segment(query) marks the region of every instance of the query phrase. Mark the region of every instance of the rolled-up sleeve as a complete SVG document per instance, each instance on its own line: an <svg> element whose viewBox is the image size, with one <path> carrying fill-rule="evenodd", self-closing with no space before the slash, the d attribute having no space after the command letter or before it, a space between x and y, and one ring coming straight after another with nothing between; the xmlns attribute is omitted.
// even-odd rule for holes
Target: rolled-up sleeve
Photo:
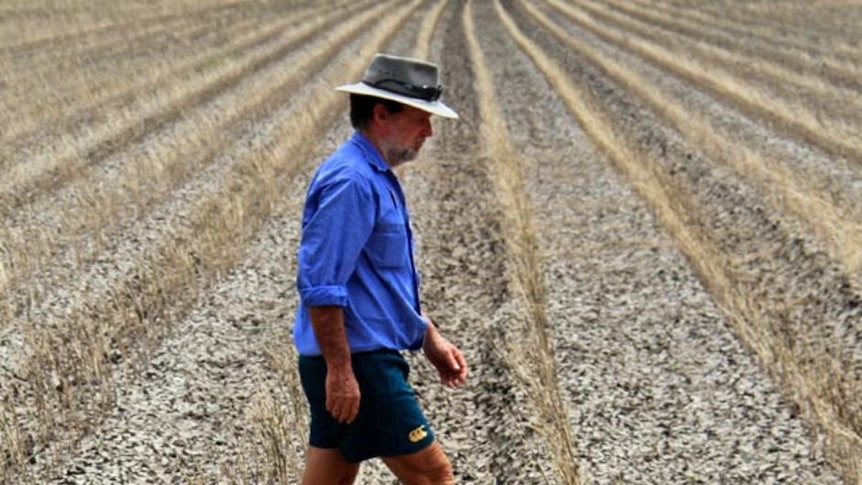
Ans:
<svg viewBox="0 0 862 485"><path fill-rule="evenodd" d="M355 269L363 248L373 231L375 214L371 188L359 178L342 177L336 180L324 182L311 188L304 216L302 234L298 256L297 288L304 304L308 306L347 306L348 298L346 285Z"/></svg>

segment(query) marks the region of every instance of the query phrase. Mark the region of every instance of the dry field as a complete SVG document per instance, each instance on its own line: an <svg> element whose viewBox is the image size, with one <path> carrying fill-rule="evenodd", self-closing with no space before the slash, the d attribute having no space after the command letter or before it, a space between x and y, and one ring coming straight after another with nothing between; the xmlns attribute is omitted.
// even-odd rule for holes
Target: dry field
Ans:
<svg viewBox="0 0 862 485"><path fill-rule="evenodd" d="M415 56L439 62L447 90L443 98L463 116L459 122L435 120L436 135L416 162L398 172L412 206L426 309L472 364L469 383L457 391L442 388L421 356L412 355L414 384L462 483L609 484L745 483L862 484L862 29L862 1L623 0L352 1L200 0L5 0L0 3L0 389L0 483L295 483L303 455L307 419L289 334L296 305L295 259L304 189L317 163L350 133L345 96L332 87L358 79L375 51ZM363 467L361 483L393 483L379 462Z"/></svg>

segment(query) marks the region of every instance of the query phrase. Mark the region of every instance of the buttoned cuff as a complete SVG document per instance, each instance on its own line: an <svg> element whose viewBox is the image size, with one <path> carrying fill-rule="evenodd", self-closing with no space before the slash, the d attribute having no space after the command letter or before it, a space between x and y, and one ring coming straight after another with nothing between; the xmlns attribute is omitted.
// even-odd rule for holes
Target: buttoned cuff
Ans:
<svg viewBox="0 0 862 485"><path fill-rule="evenodd" d="M300 297L303 303L307 306L336 306L347 307L348 301L347 290L345 286L337 285L333 286L321 286L305 288L299 290Z"/></svg>

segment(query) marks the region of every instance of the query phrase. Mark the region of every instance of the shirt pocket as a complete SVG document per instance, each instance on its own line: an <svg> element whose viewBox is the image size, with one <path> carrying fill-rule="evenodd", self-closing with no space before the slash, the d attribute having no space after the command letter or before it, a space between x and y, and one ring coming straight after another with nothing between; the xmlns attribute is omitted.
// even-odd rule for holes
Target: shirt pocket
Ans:
<svg viewBox="0 0 862 485"><path fill-rule="evenodd" d="M367 248L370 259L377 266L381 268L398 268L402 267L406 264L407 248L407 237L403 223L386 223L384 222L377 225L371 237Z"/></svg>

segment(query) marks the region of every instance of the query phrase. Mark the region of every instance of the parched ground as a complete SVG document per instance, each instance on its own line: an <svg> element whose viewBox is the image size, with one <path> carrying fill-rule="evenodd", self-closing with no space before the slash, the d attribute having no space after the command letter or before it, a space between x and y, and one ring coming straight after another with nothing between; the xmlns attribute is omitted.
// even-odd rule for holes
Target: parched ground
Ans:
<svg viewBox="0 0 862 485"><path fill-rule="evenodd" d="M856 234L862 215L862 171L853 140L837 140L789 121L756 99L703 82L691 65L730 59L687 44L698 28L705 43L727 50L738 41L755 68L727 71L781 100L789 88L772 88L778 67L764 56L781 38L800 100L827 121L831 112L810 104L825 96L808 77L850 92L862 54L847 21L824 5L822 27L799 21L819 12L802 6L777 11L786 28L746 15L757 7L730 2L512 1L281 4L261 2L159 4L153 11L107 9L98 16L83 2L54 12L90 28L37 34L46 22L37 6L13 3L3 9L29 41L17 40L11 21L0 21L0 60L51 81L61 77L40 60L62 59L66 70L92 68L53 112L20 101L25 76L6 74L0 87L7 116L30 120L5 134L0 168L20 178L0 186L5 241L0 241L0 302L1 482L12 483L297 483L305 437L305 414L290 337L295 307L295 257L304 192L316 164L350 135L345 99L331 88L361 75L370 51L429 57L440 65L447 103L462 115L459 121L434 120L435 133L418 160L398 172L411 206L425 311L468 358L471 376L461 389L444 389L420 354L410 354L412 381L461 483L571 483L575 472L583 483L860 483L862 414L858 406L862 363L862 311ZM147 67L152 78L138 78L148 104L136 100L111 74ZM360 483L396 483L379 461L364 464ZM837 46L816 73L807 69L828 38ZM860 124L849 97L840 117L849 128ZM103 92L85 91L88 79L105 81ZM552 362L552 379L543 377L540 362ZM146 14L134 31L127 19ZM556 395L562 415L547 407ZM181 43L163 43L167 31ZM181 47L203 49L197 58Z"/></svg>

